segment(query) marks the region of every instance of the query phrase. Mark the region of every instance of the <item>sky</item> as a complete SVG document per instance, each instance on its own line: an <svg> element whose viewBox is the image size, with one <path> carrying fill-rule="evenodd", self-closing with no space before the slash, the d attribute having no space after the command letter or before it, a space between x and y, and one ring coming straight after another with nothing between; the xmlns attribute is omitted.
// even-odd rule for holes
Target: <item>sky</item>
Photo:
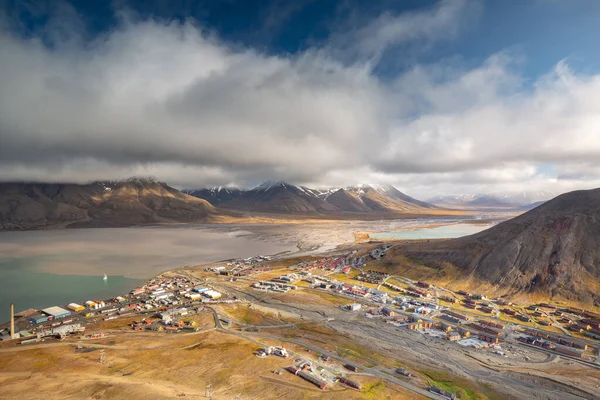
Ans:
<svg viewBox="0 0 600 400"><path fill-rule="evenodd" d="M389 1L329 0L202 1L0 0L0 181L87 182L149 175L178 188L229 186L249 187L270 179L316 187L335 187L366 183L391 184L419 198L456 194L537 191L559 192L600 187L600 53L596 42L600 35L600 2L593 0L528 0L512 1L440 0Z"/></svg>

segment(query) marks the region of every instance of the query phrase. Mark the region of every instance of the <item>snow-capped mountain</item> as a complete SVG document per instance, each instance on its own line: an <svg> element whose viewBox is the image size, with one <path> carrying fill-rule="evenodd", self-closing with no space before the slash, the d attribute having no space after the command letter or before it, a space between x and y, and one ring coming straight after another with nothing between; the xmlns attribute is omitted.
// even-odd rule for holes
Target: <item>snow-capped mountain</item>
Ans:
<svg viewBox="0 0 600 400"><path fill-rule="evenodd" d="M240 189L235 187L213 187L215 188L195 189L187 189L183 190L183 192L192 196L197 197L203 199L207 201L213 205L218 205L224 202L230 201L235 198L241 195L244 192Z"/></svg>
<svg viewBox="0 0 600 400"><path fill-rule="evenodd" d="M401 192L391 185L373 185L363 184L345 188L314 189L302 186L295 185L280 181L267 181L250 190L233 189L229 188L229 192L222 193L223 189L215 189L188 190L186 193L206 199L212 204L227 208L256 212L279 213L329 214L342 213L373 213L420 212L425 209L432 209L436 206L415 199Z"/></svg>
<svg viewBox="0 0 600 400"><path fill-rule="evenodd" d="M482 207L525 207L533 204L542 203L552 198L556 197L557 193L546 191L533 191L529 192L509 193L470 194L450 196L437 196L428 200L428 202L441 206L459 206Z"/></svg>

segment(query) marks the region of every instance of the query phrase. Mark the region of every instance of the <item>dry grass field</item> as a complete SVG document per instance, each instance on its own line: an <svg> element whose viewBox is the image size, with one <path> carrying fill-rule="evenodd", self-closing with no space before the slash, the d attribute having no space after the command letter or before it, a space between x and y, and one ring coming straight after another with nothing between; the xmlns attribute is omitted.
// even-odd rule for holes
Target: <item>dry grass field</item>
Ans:
<svg viewBox="0 0 600 400"><path fill-rule="evenodd" d="M84 341L85 349L77 349L76 342L49 342L41 346L4 348L0 363L0 399L169 399L178 398L205 399L207 384L211 387L212 399L234 399L239 394L241 399L334 399L342 397L349 399L411 399L419 398L402 388L373 377L356 377L364 386L363 391L356 391L337 385L329 391L322 391L307 382L284 371L280 376L272 372L291 364L292 361L276 357L258 358L252 354L261 346L255 342L224 333L212 331L198 334L181 334L122 332L102 340ZM105 355L106 364L99 363L102 349ZM112 324L111 328L120 328Z"/></svg>

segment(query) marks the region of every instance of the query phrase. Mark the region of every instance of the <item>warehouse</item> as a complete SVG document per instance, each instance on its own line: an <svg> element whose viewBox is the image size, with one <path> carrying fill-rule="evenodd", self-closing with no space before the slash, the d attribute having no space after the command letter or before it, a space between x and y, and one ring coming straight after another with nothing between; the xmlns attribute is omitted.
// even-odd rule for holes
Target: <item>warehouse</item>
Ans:
<svg viewBox="0 0 600 400"><path fill-rule="evenodd" d="M66 307L73 311L77 312L85 310L85 307L76 303L71 303Z"/></svg>
<svg viewBox="0 0 600 400"><path fill-rule="evenodd" d="M39 324L48 321L48 316L40 313L35 313L28 316L28 318L32 323L37 324Z"/></svg>
<svg viewBox="0 0 600 400"><path fill-rule="evenodd" d="M217 299L221 297L221 293L218 292L214 290L208 290L204 292L203 291L203 295L212 299Z"/></svg>
<svg viewBox="0 0 600 400"><path fill-rule="evenodd" d="M162 292L164 293L151 294L150 297L151 298L156 301L158 301L166 299L173 296L173 293L171 292Z"/></svg>
<svg viewBox="0 0 600 400"><path fill-rule="evenodd" d="M461 334L455 331L452 331L447 334L447 337L449 341L457 341L461 339Z"/></svg>
<svg viewBox="0 0 600 400"><path fill-rule="evenodd" d="M559 345L556 345L555 349L554 350L559 353L574 357L581 358L582 358L583 355L583 351L581 350L576 349Z"/></svg>
<svg viewBox="0 0 600 400"><path fill-rule="evenodd" d="M362 385L359 383L355 381L349 379L345 377L340 377L339 380L339 382L346 385L356 389L359 390L363 389L362 388Z"/></svg>
<svg viewBox="0 0 600 400"><path fill-rule="evenodd" d="M188 294L184 295L192 300L195 300L201 298L202 296L201 294L197 293L186 293Z"/></svg>
<svg viewBox="0 0 600 400"><path fill-rule="evenodd" d="M46 314L54 319L63 318L68 316L71 315L71 312L60 307L54 306L42 310L43 313Z"/></svg>
<svg viewBox="0 0 600 400"><path fill-rule="evenodd" d="M86 307L91 308L89 309L94 309L98 308L98 304L96 302L89 300L84 303Z"/></svg>

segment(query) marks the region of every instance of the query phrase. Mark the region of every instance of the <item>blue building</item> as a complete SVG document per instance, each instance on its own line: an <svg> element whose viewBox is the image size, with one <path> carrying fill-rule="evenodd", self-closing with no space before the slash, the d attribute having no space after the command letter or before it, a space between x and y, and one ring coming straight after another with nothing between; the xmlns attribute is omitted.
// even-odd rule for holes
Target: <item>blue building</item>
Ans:
<svg viewBox="0 0 600 400"><path fill-rule="evenodd" d="M48 316L40 313L35 313L28 316L28 318L32 323L37 324L39 324L48 321Z"/></svg>

